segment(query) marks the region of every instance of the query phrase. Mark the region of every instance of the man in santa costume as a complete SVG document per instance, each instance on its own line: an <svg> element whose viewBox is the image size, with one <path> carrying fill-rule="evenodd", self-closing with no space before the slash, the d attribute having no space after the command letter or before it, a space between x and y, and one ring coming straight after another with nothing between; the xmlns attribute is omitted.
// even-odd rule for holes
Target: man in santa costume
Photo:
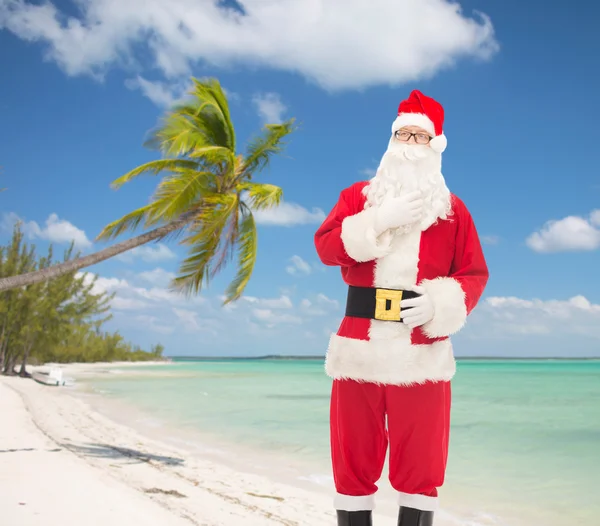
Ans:
<svg viewBox="0 0 600 526"><path fill-rule="evenodd" d="M398 526L431 526L446 468L448 450L451 400L450 382L457 370L450 336L460 330L481 297L488 279L488 271L474 222L465 204L448 189L441 171L441 155L448 143L443 132L444 110L439 103L415 90L400 104L387 150L372 181L356 183L342 191L338 201L315 235L316 250L324 265L339 266L348 290L345 315L337 332L331 338L326 359L326 373L333 378L330 416L331 448L336 494L334 503L340 526L371 526L375 495L389 445L389 479L399 498Z"/></svg>

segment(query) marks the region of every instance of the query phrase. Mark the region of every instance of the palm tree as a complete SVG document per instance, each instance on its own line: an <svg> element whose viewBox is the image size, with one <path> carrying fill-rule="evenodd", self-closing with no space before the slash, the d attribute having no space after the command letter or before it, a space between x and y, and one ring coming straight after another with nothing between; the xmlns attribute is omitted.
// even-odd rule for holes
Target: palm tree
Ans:
<svg viewBox="0 0 600 526"><path fill-rule="evenodd" d="M224 304L239 299L252 274L257 256L257 231L252 211L278 206L282 197L282 188L273 185L253 182L253 177L269 165L271 158L283 150L284 140L293 130L293 118L281 124L267 124L260 134L248 144L245 155L236 153L236 138L226 96L217 79L192 79L193 85L189 93L190 97L169 110L146 144L162 152L162 158L141 165L113 182L112 187L117 188L143 174L164 174L150 202L106 226L96 240L112 240L127 231L134 231L141 225L149 231L89 255L35 272L0 279L0 291L44 281L100 262L144 244L172 237L182 237L181 244L189 247L188 256L182 261L178 274L171 284L172 289L188 294L196 293L237 255L237 272L226 291Z"/></svg>

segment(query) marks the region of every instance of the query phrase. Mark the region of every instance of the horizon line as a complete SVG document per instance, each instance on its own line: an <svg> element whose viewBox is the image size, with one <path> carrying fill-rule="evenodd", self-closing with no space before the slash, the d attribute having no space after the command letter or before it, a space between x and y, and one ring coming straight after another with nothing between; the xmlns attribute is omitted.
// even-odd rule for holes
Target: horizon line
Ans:
<svg viewBox="0 0 600 526"><path fill-rule="evenodd" d="M173 359L186 359L217 360L221 359L232 360L242 360L281 359L325 360L325 355L255 355L233 356L214 356L192 355L166 355L163 357ZM600 355L598 356L575 356L571 357L561 356L462 356L454 358L458 361L465 360L600 360Z"/></svg>

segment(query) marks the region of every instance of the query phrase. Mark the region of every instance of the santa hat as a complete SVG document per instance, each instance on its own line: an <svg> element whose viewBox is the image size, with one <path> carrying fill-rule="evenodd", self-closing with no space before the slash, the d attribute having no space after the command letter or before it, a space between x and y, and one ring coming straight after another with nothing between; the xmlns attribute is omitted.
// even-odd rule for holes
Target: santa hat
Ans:
<svg viewBox="0 0 600 526"><path fill-rule="evenodd" d="M447 139L443 132L444 111L442 106L438 102L431 98L424 95L419 90L413 90L408 99L401 102L398 109L398 116L395 120L392 126L392 135L399 129L405 126L415 125L427 130L433 137L430 142L431 149L441 154L446 148L447 144Z"/></svg>

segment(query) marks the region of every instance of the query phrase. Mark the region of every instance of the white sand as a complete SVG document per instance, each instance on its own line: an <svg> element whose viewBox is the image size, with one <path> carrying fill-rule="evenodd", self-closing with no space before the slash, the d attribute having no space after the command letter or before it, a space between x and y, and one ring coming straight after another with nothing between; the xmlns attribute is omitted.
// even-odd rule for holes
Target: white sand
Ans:
<svg viewBox="0 0 600 526"><path fill-rule="evenodd" d="M90 409L83 401L69 394L68 389L40 385L31 380L16 378L0 378L0 412L3 424L0 428L0 521L3 526L127 525L136 524L147 526L219 525L336 525L330 495L292 487L252 474L240 473L209 460L194 458L172 447L141 436L131 429L117 424ZM389 516L382 523L391 522ZM71 367L64 372L73 373Z"/></svg>
<svg viewBox="0 0 600 526"><path fill-rule="evenodd" d="M0 510L0 526L77 526L128 526L132 524L147 526L222 526L244 525L333 526L337 523L332 505L332 491L314 491L289 485L264 474L241 472L212 458L195 455L143 435L98 413L68 388L44 386L29 379L0 377ZM154 365L150 363L113 363L109 364L72 364L62 367L65 376L85 381L89 376L103 374L128 366ZM378 509L373 516L375 524L395 524L397 510L394 499L378 499ZM436 517L436 526L453 526L461 523L442 511ZM233 450L231 456L244 454Z"/></svg>

